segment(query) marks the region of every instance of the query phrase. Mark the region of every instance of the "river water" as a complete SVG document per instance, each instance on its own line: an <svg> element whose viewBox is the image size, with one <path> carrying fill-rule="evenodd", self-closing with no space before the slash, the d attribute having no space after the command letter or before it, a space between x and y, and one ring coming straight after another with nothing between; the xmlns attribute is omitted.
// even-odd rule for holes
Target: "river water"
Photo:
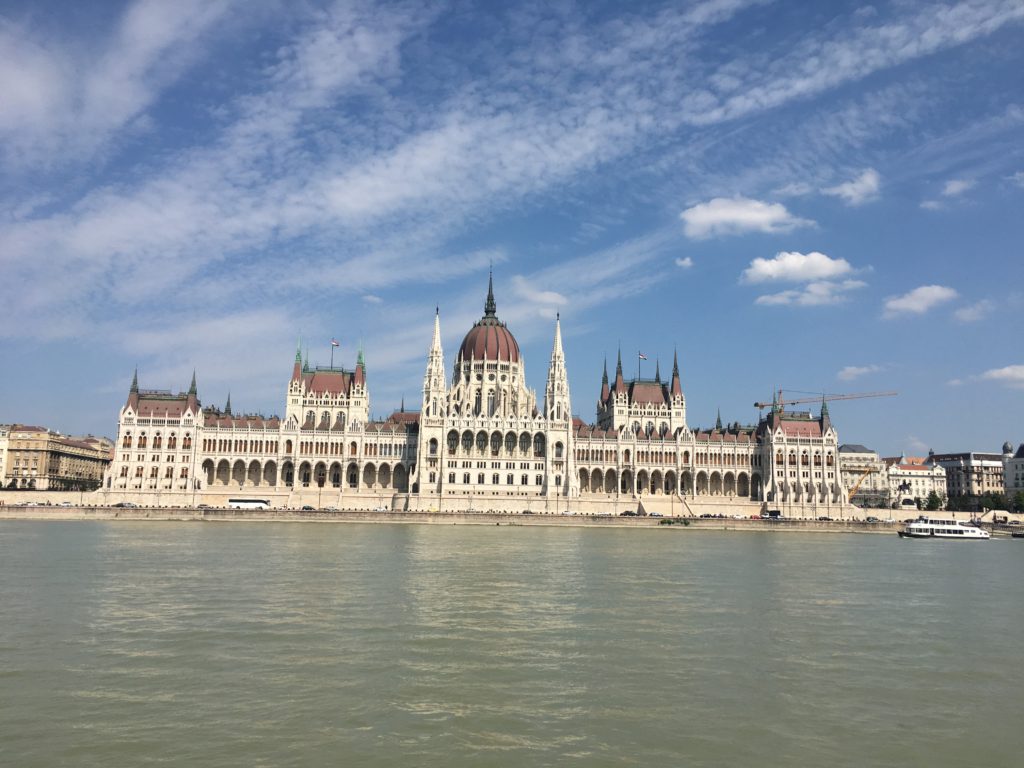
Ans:
<svg viewBox="0 0 1024 768"><path fill-rule="evenodd" d="M0 765L7 766L859 766L1020 766L1024 760L1024 665L1024 542L908 542L889 536L482 526L262 523L3 522L0 526Z"/></svg>

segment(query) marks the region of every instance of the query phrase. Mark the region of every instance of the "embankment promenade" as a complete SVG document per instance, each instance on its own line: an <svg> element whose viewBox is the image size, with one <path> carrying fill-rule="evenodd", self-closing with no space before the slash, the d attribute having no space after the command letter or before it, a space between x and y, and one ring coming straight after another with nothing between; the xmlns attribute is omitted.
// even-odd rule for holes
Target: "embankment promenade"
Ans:
<svg viewBox="0 0 1024 768"><path fill-rule="evenodd" d="M657 528L665 530L723 530L779 532L856 533L895 533L897 523L869 523L857 521L777 520L710 518L625 517L608 515L538 514L505 513L496 511L480 512L423 512L350 510L328 511L285 510L281 509L249 510L214 508L134 508L91 506L0 506L0 520L69 521L93 520L104 521L231 522L370 523L393 524L544 526L610 527L621 528Z"/></svg>

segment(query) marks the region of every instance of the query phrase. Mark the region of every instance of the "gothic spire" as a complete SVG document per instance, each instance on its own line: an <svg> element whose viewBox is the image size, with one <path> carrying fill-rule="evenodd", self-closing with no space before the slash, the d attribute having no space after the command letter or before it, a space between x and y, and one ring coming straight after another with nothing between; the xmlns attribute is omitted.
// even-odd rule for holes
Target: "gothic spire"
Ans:
<svg viewBox="0 0 1024 768"><path fill-rule="evenodd" d="M193 372L190 387L188 391L189 395L197 395L196 373L194 368Z"/></svg>
<svg viewBox="0 0 1024 768"><path fill-rule="evenodd" d="M231 402L231 396L229 391L224 411L225 415L232 415Z"/></svg>
<svg viewBox="0 0 1024 768"><path fill-rule="evenodd" d="M723 428L720 412L720 408L718 408L717 413L716 424L715 429L721 431Z"/></svg>
<svg viewBox="0 0 1024 768"><path fill-rule="evenodd" d="M607 401L610 393L609 384L607 365L607 356L605 356L603 369L600 402L603 403Z"/></svg>
<svg viewBox="0 0 1024 768"><path fill-rule="evenodd" d="M496 317L496 306L493 291L493 272L489 270L488 292L484 310L485 317Z"/></svg>
<svg viewBox="0 0 1024 768"><path fill-rule="evenodd" d="M134 371L132 383L131 382L130 392L137 394L139 390L138 386L137 371L137 366Z"/></svg>
<svg viewBox="0 0 1024 768"><path fill-rule="evenodd" d="M656 364L655 383L661 383L660 374L660 359L656 359Z"/></svg>

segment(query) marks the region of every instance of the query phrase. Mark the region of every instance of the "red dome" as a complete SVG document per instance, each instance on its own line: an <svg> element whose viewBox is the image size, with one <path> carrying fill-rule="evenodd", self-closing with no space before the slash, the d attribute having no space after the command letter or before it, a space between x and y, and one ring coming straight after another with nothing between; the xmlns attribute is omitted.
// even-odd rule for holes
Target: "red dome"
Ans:
<svg viewBox="0 0 1024 768"><path fill-rule="evenodd" d="M506 362L519 362L520 356L518 345L514 337L504 324L499 321L496 315L496 307L493 294L493 280L489 277L488 295L485 304L484 316L473 326L464 339L459 351L459 360L473 359L478 360L485 359Z"/></svg>
<svg viewBox="0 0 1024 768"><path fill-rule="evenodd" d="M482 320L478 321L466 335L459 350L459 360L473 359L478 360L486 359L507 362L518 362L520 353L518 345L514 337L506 327L495 318L485 316Z"/></svg>

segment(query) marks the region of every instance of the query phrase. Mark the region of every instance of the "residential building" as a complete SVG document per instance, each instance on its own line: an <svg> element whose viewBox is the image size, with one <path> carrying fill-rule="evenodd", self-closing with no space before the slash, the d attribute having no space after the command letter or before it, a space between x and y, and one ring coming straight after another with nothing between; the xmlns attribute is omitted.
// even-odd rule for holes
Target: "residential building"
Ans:
<svg viewBox="0 0 1024 768"><path fill-rule="evenodd" d="M948 497L963 496L980 496L986 494L1002 495L1005 491L1003 455L998 453L970 452L937 454L930 451L927 460L931 463L942 467L946 472L946 492Z"/></svg>
<svg viewBox="0 0 1024 768"><path fill-rule="evenodd" d="M110 461L111 441L105 438L66 436L40 426L12 425L8 431L2 483L4 488L44 490L92 490L99 487Z"/></svg>
<svg viewBox="0 0 1024 768"><path fill-rule="evenodd" d="M1024 442L1022 442L1014 454L1012 444L1008 442L1004 445L1003 462L1005 491L1006 495L1012 497L1019 493L1024 492Z"/></svg>

